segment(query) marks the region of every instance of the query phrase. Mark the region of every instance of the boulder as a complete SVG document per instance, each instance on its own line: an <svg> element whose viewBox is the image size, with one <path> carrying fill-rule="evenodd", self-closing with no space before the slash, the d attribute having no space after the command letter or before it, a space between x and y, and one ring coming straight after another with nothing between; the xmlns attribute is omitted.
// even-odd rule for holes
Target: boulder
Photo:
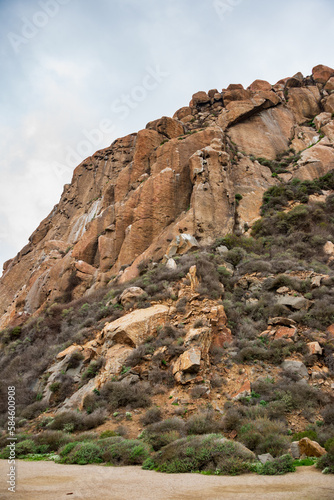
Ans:
<svg viewBox="0 0 334 500"><path fill-rule="evenodd" d="M322 447L315 441L313 441L310 439L306 437L305 437L300 440L298 444L299 446L300 455L304 455L308 457L320 457L326 454L326 450Z"/></svg>
<svg viewBox="0 0 334 500"><path fill-rule="evenodd" d="M184 128L182 124L178 120L165 116L157 120L150 122L146 125L146 128L154 130L170 139L178 137L184 134Z"/></svg>
<svg viewBox="0 0 334 500"><path fill-rule="evenodd" d="M142 297L147 293L141 288L139 287L130 287L125 289L122 293L120 297L120 301L124 308L125 306L130 307Z"/></svg>
<svg viewBox="0 0 334 500"><path fill-rule="evenodd" d="M324 108L326 113L330 113L332 116L334 112L334 94L331 94L330 96L325 99L324 104Z"/></svg>
<svg viewBox="0 0 334 500"><path fill-rule="evenodd" d="M193 94L191 104L190 102L190 106L194 106L203 105L209 103L210 103L210 98L207 93L203 91L196 92L198 93Z"/></svg>
<svg viewBox="0 0 334 500"><path fill-rule="evenodd" d="M334 69L324 65L316 65L312 70L312 75L315 82L325 84L329 79L330 78L334 76Z"/></svg>
<svg viewBox="0 0 334 500"><path fill-rule="evenodd" d="M166 263L166 267L171 270L175 270L177 269L177 265L174 259L173 258L169 258Z"/></svg>
<svg viewBox="0 0 334 500"><path fill-rule="evenodd" d="M291 447L290 448L291 454L294 459L299 459L300 457L299 442L297 441L295 441L291 443Z"/></svg>
<svg viewBox="0 0 334 500"><path fill-rule="evenodd" d="M264 80L256 79L248 88L248 89L254 92L261 90L264 91L270 91L272 87L270 83Z"/></svg>
<svg viewBox="0 0 334 500"><path fill-rule="evenodd" d="M291 307L292 309L301 310L307 310L310 306L311 305L310 301L301 296L284 295L277 298L277 304Z"/></svg>
<svg viewBox="0 0 334 500"><path fill-rule="evenodd" d="M144 309L138 309L110 323L106 324L101 333L101 340L104 340L106 346L108 347L114 344L126 344L132 347L136 347L146 340L146 338L155 333L157 327L165 323L167 319L169 310L168 306L160 304Z"/></svg>
<svg viewBox="0 0 334 500"><path fill-rule="evenodd" d="M327 241L323 248L324 252L328 255L332 256L334 253L334 245L331 241Z"/></svg>
<svg viewBox="0 0 334 500"><path fill-rule="evenodd" d="M173 366L173 374L177 382L184 384L190 381L196 377L198 372L200 368L201 356L201 350L197 347L192 347L186 351L182 354L179 357L176 361Z"/></svg>
<svg viewBox="0 0 334 500"><path fill-rule="evenodd" d="M274 459L270 453L265 453L267 454L258 455L258 460L263 464L267 463L268 462L272 462Z"/></svg>
<svg viewBox="0 0 334 500"><path fill-rule="evenodd" d="M296 374L300 376L300 378L308 379L309 377L308 371L306 367L302 362L293 360L286 360L281 364L281 368L287 372Z"/></svg>
<svg viewBox="0 0 334 500"><path fill-rule="evenodd" d="M334 76L330 78L329 79L326 84L324 88L326 91L330 92L334 90Z"/></svg>

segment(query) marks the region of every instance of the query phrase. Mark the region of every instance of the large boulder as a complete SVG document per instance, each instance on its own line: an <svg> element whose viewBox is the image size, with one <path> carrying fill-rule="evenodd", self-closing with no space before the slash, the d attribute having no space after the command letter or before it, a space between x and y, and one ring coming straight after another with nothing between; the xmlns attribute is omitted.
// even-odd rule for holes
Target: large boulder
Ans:
<svg viewBox="0 0 334 500"><path fill-rule="evenodd" d="M173 366L173 374L177 382L184 384L190 381L195 378L200 368L201 358L201 351L199 347L192 347L186 351L182 354L179 357L176 361Z"/></svg>
<svg viewBox="0 0 334 500"><path fill-rule="evenodd" d="M157 327L160 326L166 322L168 316L169 308L164 305L160 304L144 309L138 309L110 323L107 323L101 333L101 340L104 340L106 346L110 346L116 344L126 344L132 347L136 347L146 340L146 338L155 333Z"/></svg>
<svg viewBox="0 0 334 500"><path fill-rule="evenodd" d="M334 76L334 69L324 65L316 65L312 70L312 75L315 82L325 84L329 79L330 78Z"/></svg>
<svg viewBox="0 0 334 500"><path fill-rule="evenodd" d="M300 455L304 455L308 457L318 457L322 456L326 454L326 450L322 447L315 441L313 441L310 439L306 437L305 437L300 440L298 444L299 446Z"/></svg>

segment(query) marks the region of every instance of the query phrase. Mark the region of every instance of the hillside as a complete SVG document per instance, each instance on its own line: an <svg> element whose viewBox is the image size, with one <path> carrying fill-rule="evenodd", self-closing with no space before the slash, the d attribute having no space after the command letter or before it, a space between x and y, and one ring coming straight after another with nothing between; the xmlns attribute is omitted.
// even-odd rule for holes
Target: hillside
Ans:
<svg viewBox="0 0 334 500"><path fill-rule="evenodd" d="M153 461L149 465L167 471L180 471L180 465L160 463L168 445L177 441L182 457L182 438L190 435L195 449L199 446L198 435L216 433L232 439L240 459L253 461L253 454L270 453L276 458L290 450L292 442L307 436L329 449L334 436L334 119L334 70L319 64L308 78L298 73L273 85L258 79L246 89L236 83L223 90L194 93L188 106L169 116L148 123L145 129L120 139L82 162L75 170L71 184L65 186L59 203L31 236L28 243L15 258L5 263L0 283L1 365L1 425L5 428L8 385L16 387L18 425L22 432L22 452L55 452L75 438L77 444L85 439L77 433L95 428L97 433L86 439L114 438L119 445L122 435L134 439L141 433L142 457ZM220 446L218 437L210 438L210 450ZM150 447L164 452L149 459ZM115 459L104 450L100 462ZM70 461L72 447L63 454Z"/></svg>

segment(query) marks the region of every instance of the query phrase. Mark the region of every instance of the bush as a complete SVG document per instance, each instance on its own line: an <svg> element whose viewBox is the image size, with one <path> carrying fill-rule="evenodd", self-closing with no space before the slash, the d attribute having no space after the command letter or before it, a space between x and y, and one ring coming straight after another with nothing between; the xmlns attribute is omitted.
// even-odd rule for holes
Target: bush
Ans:
<svg viewBox="0 0 334 500"><path fill-rule="evenodd" d="M101 456L104 462L114 465L140 465L149 457L150 451L150 447L141 441L137 440L126 440L122 438L112 438L107 440L98 441L98 445L102 448Z"/></svg>
<svg viewBox="0 0 334 500"><path fill-rule="evenodd" d="M111 410L115 410L121 407L127 407L131 409L147 407L151 405L150 393L151 389L149 385L144 383L138 383L131 385L125 382L107 382L100 391L100 395L96 395L96 400L102 399L107 402Z"/></svg>
<svg viewBox="0 0 334 500"><path fill-rule="evenodd" d="M334 444L332 444L329 448L327 454L322 456L317 460L316 467L320 469L324 472L334 474Z"/></svg>
<svg viewBox="0 0 334 500"><path fill-rule="evenodd" d="M61 432L63 431L57 431L47 430L38 434L33 437L36 447L36 452L41 447L47 448L47 452L55 452L62 446L71 441L71 437L66 433Z"/></svg>
<svg viewBox="0 0 334 500"><path fill-rule="evenodd" d="M218 433L222 428L222 421L215 421L213 412L206 411L208 412L200 412L191 416L186 423L186 429L188 434L193 434L200 435L205 434Z"/></svg>
<svg viewBox="0 0 334 500"><path fill-rule="evenodd" d="M183 420L177 417L173 417L173 418L165 420L161 422L155 423L148 425L144 431L142 432L141 437L144 441L152 446L155 451L156 451L169 444L170 443L179 439L186 434L186 428L185 424Z"/></svg>
<svg viewBox="0 0 334 500"><path fill-rule="evenodd" d="M237 475L250 470L250 464L254 459L254 455L238 442L229 441L220 435L211 434L202 436L194 436L180 439L166 446L145 463L143 468L148 468L157 470L161 472L174 473L179 473L203 471L226 475Z"/></svg>
<svg viewBox="0 0 334 500"><path fill-rule="evenodd" d="M264 464L261 464L261 466L257 466L256 470L259 474L264 475L280 475L285 474L289 472L293 472L297 469L294 465L294 460L292 456L288 454L276 458L272 461L268 461Z"/></svg>
<svg viewBox="0 0 334 500"><path fill-rule="evenodd" d="M91 442L82 442L80 443L70 443L62 450L61 455L60 463L71 464L77 464L82 465L96 463L102 463L103 461L102 457L101 450L97 443Z"/></svg>
<svg viewBox="0 0 334 500"><path fill-rule="evenodd" d="M51 430L59 430L71 432L75 431L79 431L88 430L96 427L104 423L106 416L105 412L101 410L97 410L90 414L81 413L73 411L67 411L59 413L56 415L53 421L49 426Z"/></svg>
<svg viewBox="0 0 334 500"><path fill-rule="evenodd" d="M272 421L265 417L258 418L253 421L245 421L241 427L238 436L240 441L257 454L269 453L275 457L281 455L289 449L290 441L286 433L286 428L283 422L279 421Z"/></svg>
<svg viewBox="0 0 334 500"><path fill-rule="evenodd" d="M154 407L147 410L145 414L142 416L140 420L141 424L145 426L154 423L158 422L162 419L162 415L161 411L158 407Z"/></svg>
<svg viewBox="0 0 334 500"><path fill-rule="evenodd" d="M15 453L16 451L16 456L20 458L21 457L31 453L35 453L36 450L34 441L31 439L26 439L16 444Z"/></svg>

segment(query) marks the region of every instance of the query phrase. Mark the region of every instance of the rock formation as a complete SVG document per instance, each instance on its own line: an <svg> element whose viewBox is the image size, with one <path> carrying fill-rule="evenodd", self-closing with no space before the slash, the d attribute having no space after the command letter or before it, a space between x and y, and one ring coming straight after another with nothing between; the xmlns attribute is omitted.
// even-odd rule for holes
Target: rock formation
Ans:
<svg viewBox="0 0 334 500"><path fill-rule="evenodd" d="M323 175L334 167L334 84L334 70L322 65L314 67L311 76L305 78L299 73L273 85L258 79L245 89L240 85L231 85L220 92L215 89L194 94L188 106L179 109L172 118L166 117L148 123L145 129L114 141L111 145L86 159L74 170L72 182L65 186L60 201L29 238L29 243L11 260L6 262L0 284L0 304L1 326L20 323L46 305L69 295L75 298L105 285L112 279L126 281L138 275L138 264L147 259L159 260L180 253L174 243L203 246L212 243L217 238L233 231L245 232L259 216L263 193L271 186L294 177L304 180ZM278 171L271 167L279 165Z"/></svg>

